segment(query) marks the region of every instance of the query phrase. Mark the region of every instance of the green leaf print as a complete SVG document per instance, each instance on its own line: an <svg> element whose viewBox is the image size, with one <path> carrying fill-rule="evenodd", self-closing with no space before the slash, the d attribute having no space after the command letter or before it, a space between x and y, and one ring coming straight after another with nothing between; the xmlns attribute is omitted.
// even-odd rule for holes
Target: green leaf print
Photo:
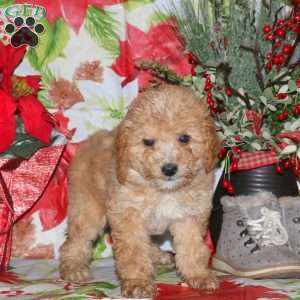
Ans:
<svg viewBox="0 0 300 300"><path fill-rule="evenodd" d="M45 17L39 21L44 27L44 33L39 36L39 41L38 45L34 48L30 48L27 53L27 57L31 64L33 68L39 71L57 58L63 56L63 51L69 40L70 36L69 28L66 24L62 19L58 19L54 24L50 24Z"/></svg>
<svg viewBox="0 0 300 300"><path fill-rule="evenodd" d="M169 19L170 18L170 14L165 14L161 12L153 12L149 17L147 20L147 23L148 27L153 26L159 25L160 23L165 21Z"/></svg>
<svg viewBox="0 0 300 300"><path fill-rule="evenodd" d="M129 11L131 11L141 6L143 6L147 4L154 3L155 0L129 0L125 3L124 4L124 8Z"/></svg>
<svg viewBox="0 0 300 300"><path fill-rule="evenodd" d="M117 122L119 122L125 115L125 107L124 100L123 98L113 99L111 103L108 103L105 98L98 98L98 103L101 109L105 114L104 119L107 120L111 120Z"/></svg>
<svg viewBox="0 0 300 300"><path fill-rule="evenodd" d="M113 13L98 9L93 6L89 6L86 14L85 25L84 23L85 28L98 45L106 50L111 54L114 59L119 55L119 36L117 33L116 28L120 25L118 21L113 18Z"/></svg>
<svg viewBox="0 0 300 300"><path fill-rule="evenodd" d="M55 81L55 77L51 71L46 67L42 69L41 74L41 89L38 93L38 98L43 104L47 109L51 109L55 107L53 103L49 98L49 92L51 88L51 83L54 79Z"/></svg>
<svg viewBox="0 0 300 300"><path fill-rule="evenodd" d="M0 8L4 8L8 7L12 5L14 1L12 0L4 0L0 1Z"/></svg>

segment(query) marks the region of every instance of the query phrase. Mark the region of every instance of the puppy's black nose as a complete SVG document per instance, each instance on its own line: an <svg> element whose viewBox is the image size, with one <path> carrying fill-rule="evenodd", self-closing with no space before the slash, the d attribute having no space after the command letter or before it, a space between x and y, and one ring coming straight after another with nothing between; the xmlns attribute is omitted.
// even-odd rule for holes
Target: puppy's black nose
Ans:
<svg viewBox="0 0 300 300"><path fill-rule="evenodd" d="M178 168L177 164L171 163L167 163L165 164L161 167L161 169L162 173L167 176L172 176L176 174L178 170Z"/></svg>

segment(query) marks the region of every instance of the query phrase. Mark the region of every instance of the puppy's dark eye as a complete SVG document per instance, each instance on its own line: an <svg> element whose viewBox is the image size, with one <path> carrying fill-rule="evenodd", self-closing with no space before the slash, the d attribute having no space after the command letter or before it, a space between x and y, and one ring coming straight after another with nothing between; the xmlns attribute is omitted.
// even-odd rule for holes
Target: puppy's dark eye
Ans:
<svg viewBox="0 0 300 300"><path fill-rule="evenodd" d="M154 145L155 143L155 139L143 139L143 142L145 146L149 146L150 147Z"/></svg>
<svg viewBox="0 0 300 300"><path fill-rule="evenodd" d="M182 144L187 144L190 140L190 136L186 134L183 134L179 136L178 141Z"/></svg>

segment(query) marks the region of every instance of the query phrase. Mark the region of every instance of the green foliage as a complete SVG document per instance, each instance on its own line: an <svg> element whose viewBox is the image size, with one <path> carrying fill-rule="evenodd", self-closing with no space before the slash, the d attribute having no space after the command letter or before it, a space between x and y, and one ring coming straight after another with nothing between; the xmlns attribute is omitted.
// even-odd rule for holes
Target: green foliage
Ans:
<svg viewBox="0 0 300 300"><path fill-rule="evenodd" d="M119 26L119 22L115 19L113 13L102 10L97 8L93 6L89 6L86 14L85 25L86 30L90 33L91 37L96 41L99 46L105 49L110 53L113 58L117 57L119 53L119 37L117 33L117 27Z"/></svg>
<svg viewBox="0 0 300 300"><path fill-rule="evenodd" d="M5 8L10 6L14 4L14 1L12 0L4 0L0 1L0 8Z"/></svg>
<svg viewBox="0 0 300 300"><path fill-rule="evenodd" d="M262 30L263 24L273 22L275 14L283 3L280 1L272 1L271 6L267 5L265 1L255 0L248 1L242 0L223 1L217 0L206 1L202 0L192 0L190 1L180 1L180 8L173 2L169 8L178 21L180 31L185 41L187 50L193 53L198 59L203 66L216 68L221 64L228 64L231 69L229 79L230 84L235 88L242 88L247 91L251 91L251 94L258 96L261 92L260 82L257 81L258 63L262 68L264 59L263 57L271 48L271 44L264 41ZM254 50L262 53L256 55L257 61L254 57ZM258 41L260 41L258 50Z"/></svg>
<svg viewBox="0 0 300 300"><path fill-rule="evenodd" d="M300 5L293 5L282 0L269 1L257 0L191 0L189 1L180 1L178 6L174 0L168 7L168 11L178 23L178 29L183 38L186 49L195 56L196 72L191 81L182 80L186 84L190 84L198 95L204 95L214 117L216 126L222 138L224 149L231 152L234 147L242 151L254 152L260 150L268 150L273 147L278 153L278 158L289 158L291 154L300 156L300 147L296 138L282 138L277 135L283 132L300 132L300 89L299 50L300 34L289 25L297 22L295 16L300 9ZM284 142L290 146L286 151L282 151L278 146ZM293 50L289 53L284 52L283 45L289 45ZM281 64L273 59L277 56L282 56ZM283 35L276 34L278 29L283 30ZM268 33L264 32L269 25ZM266 36L271 32L271 38Z"/></svg>
<svg viewBox="0 0 300 300"><path fill-rule="evenodd" d="M55 77L49 68L46 67L41 70L41 80L40 85L41 83L41 88L39 92L38 93L38 98L48 110L54 108L54 104L49 99L49 92L51 88L51 83L54 79L55 81Z"/></svg>
<svg viewBox="0 0 300 300"><path fill-rule="evenodd" d="M17 117L16 120L17 125L16 128L16 133L14 141L10 147L7 151L1 153L0 156L11 157L13 158L16 157L27 159L31 157L37 150L43 147L48 146L41 142L37 139L26 134L24 126L22 121Z"/></svg>
<svg viewBox="0 0 300 300"><path fill-rule="evenodd" d="M129 11L131 11L141 6L145 6L143 5L154 3L155 0L128 0L128 1L124 3L124 8Z"/></svg>
<svg viewBox="0 0 300 300"><path fill-rule="evenodd" d="M63 56L63 51L68 42L70 36L69 29L65 22L61 19L59 19L52 25L48 22L46 18L42 18L39 22L43 24L44 28L44 33L39 36L39 41L38 45L34 48L30 48L27 53L27 57L31 64L36 70L40 71L47 65L53 61L58 57Z"/></svg>

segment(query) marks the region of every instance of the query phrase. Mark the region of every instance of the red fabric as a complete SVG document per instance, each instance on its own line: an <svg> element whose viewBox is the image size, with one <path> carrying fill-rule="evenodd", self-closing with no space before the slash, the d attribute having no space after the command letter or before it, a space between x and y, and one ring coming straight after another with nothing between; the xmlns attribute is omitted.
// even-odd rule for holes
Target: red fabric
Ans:
<svg viewBox="0 0 300 300"><path fill-rule="evenodd" d="M18 160L0 159L0 166L0 238L0 270L6 270L10 259L12 226L19 219L38 201L43 194L60 159L65 146L55 146L53 147L43 148L38 151L28 160Z"/></svg>
<svg viewBox="0 0 300 300"><path fill-rule="evenodd" d="M300 143L300 131L290 131L288 132L283 132L278 135L279 138L286 138L292 140L297 143Z"/></svg>
<svg viewBox="0 0 300 300"><path fill-rule="evenodd" d="M237 170L248 170L257 168L269 165L274 164L277 162L277 158L278 156L276 152L271 150L269 151L265 151L247 152L243 152L241 153L241 157L238 162L238 166Z"/></svg>
<svg viewBox="0 0 300 300"><path fill-rule="evenodd" d="M220 283L220 287L215 291L211 292L207 291L207 292L202 291L185 287L180 284L175 285L169 284L158 284L159 291L158 295L153 299L155 300L216 300L220 299L227 300L246 300L269 299L288 299L286 295L258 285L254 286L249 285L245 286L232 282L223 279Z"/></svg>
<svg viewBox="0 0 300 300"><path fill-rule="evenodd" d="M39 212L40 219L43 229L45 231L53 228L60 224L66 217L67 213L68 201L67 171L71 160L74 156L78 148L79 144L68 144L65 149L57 167L45 191L38 202L34 207L25 217L29 217L38 210Z"/></svg>
<svg viewBox="0 0 300 300"><path fill-rule="evenodd" d="M263 115L253 110L248 110L246 111L246 115L247 119L253 124L251 124L253 132L257 135L259 135L261 134L261 130Z"/></svg>

